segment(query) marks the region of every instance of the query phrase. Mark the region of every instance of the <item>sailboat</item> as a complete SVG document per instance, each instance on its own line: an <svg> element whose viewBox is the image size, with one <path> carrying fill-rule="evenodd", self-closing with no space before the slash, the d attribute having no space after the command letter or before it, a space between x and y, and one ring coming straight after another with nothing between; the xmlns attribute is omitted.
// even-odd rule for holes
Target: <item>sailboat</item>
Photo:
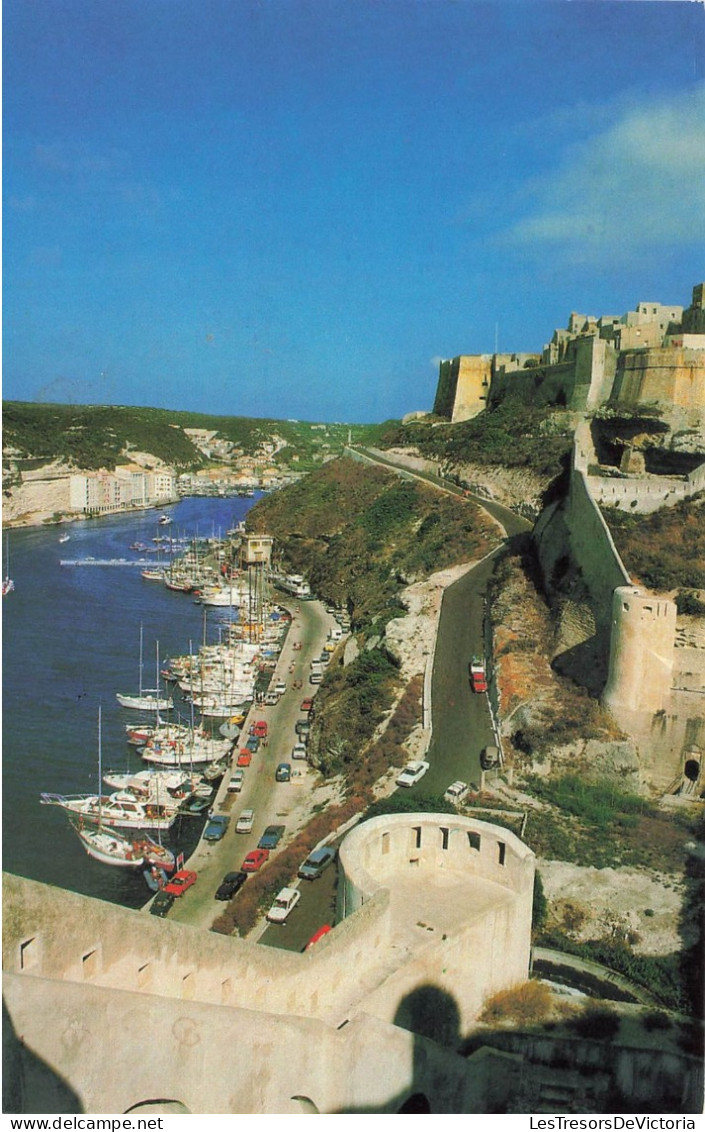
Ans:
<svg viewBox="0 0 705 1132"><path fill-rule="evenodd" d="M138 868L144 865L146 858L140 844L122 836L112 829L103 824L102 797L99 795L97 824L85 823L82 816L69 813L71 824L88 855L102 863L120 867ZM98 715L98 768L99 782L102 772L102 732L101 709L99 706Z"/></svg>
<svg viewBox="0 0 705 1132"><path fill-rule="evenodd" d="M2 597L9 595L15 589L14 582L10 577L9 568L9 539L6 544L6 571L5 576L2 581Z"/></svg>
<svg viewBox="0 0 705 1132"><path fill-rule="evenodd" d="M157 641L157 685L155 689L143 689L142 685L143 667L143 627L140 623L140 650L139 673L139 692L137 696L117 693L116 697L121 706L132 709L152 711L167 711L173 707L173 700L169 697L160 697L159 680L160 676L159 657L159 647Z"/></svg>

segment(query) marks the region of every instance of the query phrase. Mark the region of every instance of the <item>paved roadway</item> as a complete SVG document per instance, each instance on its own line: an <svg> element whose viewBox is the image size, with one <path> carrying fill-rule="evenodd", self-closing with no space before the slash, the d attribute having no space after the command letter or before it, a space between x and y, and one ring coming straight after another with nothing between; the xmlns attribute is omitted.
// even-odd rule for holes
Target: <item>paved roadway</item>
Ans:
<svg viewBox="0 0 705 1132"><path fill-rule="evenodd" d="M480 784L479 754L483 746L495 742L487 696L473 694L470 689L468 664L473 653L484 653L483 619L486 588L498 549L446 590L441 609L432 680L433 734L428 756L431 766L425 777L412 790L421 794L443 793L455 778ZM302 898L285 925L270 925L261 937L263 944L299 951L322 924L331 923L335 907L335 870L331 868L315 883L301 882ZM476 496L470 496L473 502L485 508L501 525L508 538L524 534L531 529L530 524L506 508ZM432 475L399 468L391 462L363 452L369 461L387 466L407 477L423 479L440 490L466 498L464 491Z"/></svg>
<svg viewBox="0 0 705 1132"><path fill-rule="evenodd" d="M425 777L414 789L421 793L443 793L455 779L480 784L480 756L481 748L494 742L492 723L486 696L472 693L469 680L469 664L472 654L485 654L484 618L487 583L494 568L494 558L499 548L480 562L444 592L434 659L431 694L433 733L428 755L431 766ZM505 539L526 535L532 525L503 506L467 492L433 474L400 467L391 460L363 450L362 455L368 460L422 481L444 492L468 499L485 510L501 525ZM361 454L350 449L353 455Z"/></svg>
<svg viewBox="0 0 705 1132"><path fill-rule="evenodd" d="M169 917L208 928L222 907L212 897L224 873L238 868L246 852L255 847L265 825L276 822L285 824L296 802L295 785L273 783L277 762L289 761L300 700L315 691L308 683L310 659L319 654L332 621L320 602L285 603L289 608L298 609L277 667L277 677L287 681L287 691L276 707L252 709L244 730L253 718L267 718L270 725L270 745L255 755L241 796L226 796L227 775L219 791L219 809L232 810L233 822L224 840L211 847L202 841L190 863L199 870L199 882L174 905ZM433 735L429 752L430 771L413 790L422 793L442 793L454 779L480 783L479 755L483 746L494 741L487 697L470 692L468 664L473 653L484 653L483 619L486 587L493 568L494 551L446 590L442 604L432 678ZM330 867L318 881L298 883L303 896L285 924L256 929L251 937L265 944L299 952L321 925L334 922L336 870ZM476 496L468 496L498 521L508 539L530 531L531 525L505 507ZM466 498L466 492L430 473L415 472L372 454L355 452L355 456L395 469L402 477L419 479L444 492ZM236 835L234 829L235 818L246 805L256 809L256 823L252 835ZM292 690L291 682L302 680L302 690ZM302 651L292 651L295 640L302 642Z"/></svg>
<svg viewBox="0 0 705 1132"><path fill-rule="evenodd" d="M279 762L291 760L291 753L296 737L294 726L300 715L299 706L302 699L317 690L308 684L311 658L320 654L334 620L319 601L298 603L277 597L278 602L291 610L293 619L271 680L285 680L288 689L276 706L253 705L243 726L243 742L253 719L266 719L269 727L268 741L254 756L250 767L245 770L245 788L238 794L227 794L230 773L226 773L214 804L215 811L231 814L231 824L224 838L216 843L200 842L186 865L198 872L198 882L175 902L169 914L170 919L207 928L225 905L214 900L214 894L225 872L238 870L246 853L255 847L265 827L270 824L283 824L288 826L282 847L292 832L295 813L306 801L303 788L293 783L275 783L275 770ZM235 823L241 811L249 807L255 808L255 823L251 834L244 835L235 833ZM293 769L301 768L312 785L316 777L303 761L292 762ZM304 685L300 690L292 686L299 681ZM293 644L301 642L301 650L294 650ZM239 748L238 743L233 758L233 767Z"/></svg>

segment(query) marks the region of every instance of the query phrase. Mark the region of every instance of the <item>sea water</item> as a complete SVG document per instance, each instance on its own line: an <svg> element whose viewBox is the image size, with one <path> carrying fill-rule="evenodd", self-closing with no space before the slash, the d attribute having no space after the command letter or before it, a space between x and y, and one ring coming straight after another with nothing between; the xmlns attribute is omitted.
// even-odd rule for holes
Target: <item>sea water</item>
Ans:
<svg viewBox="0 0 705 1132"><path fill-rule="evenodd" d="M65 524L12 530L4 534L15 590L3 598L3 867L6 871L128 906L140 907L150 895L140 873L101 864L87 856L61 807L40 805L40 793L93 793L98 791L98 709L101 713L102 770L137 770L146 765L125 741L125 724L148 719L144 714L119 707L115 694L138 692L140 624L143 636L143 687L155 687L157 641L161 668L170 656L197 650L205 636L209 643L219 640L230 613L224 609L205 611L190 595L168 590L162 583L143 579L137 566L61 566L61 560L157 557L129 551L130 543L141 542L153 548L156 536L221 537L247 514L256 498L189 498L165 509L173 520L169 526L158 526L159 511L142 511ZM204 819L184 818L174 834L186 854L199 836ZM59 538L68 533L71 540L60 543Z"/></svg>

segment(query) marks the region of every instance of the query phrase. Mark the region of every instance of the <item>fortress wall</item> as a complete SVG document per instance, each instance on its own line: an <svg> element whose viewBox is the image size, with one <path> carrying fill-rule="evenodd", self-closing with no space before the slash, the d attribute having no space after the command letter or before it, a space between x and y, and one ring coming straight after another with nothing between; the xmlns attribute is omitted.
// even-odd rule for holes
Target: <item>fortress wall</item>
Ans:
<svg viewBox="0 0 705 1132"><path fill-rule="evenodd" d="M481 1065L470 1067L464 1058L398 1026L360 1015L339 1031L303 1017L280 1017L195 1003L181 1003L113 990L13 976L6 977L5 994L10 1023L4 1053L11 1104L4 1110L19 1113L123 1113L146 1102L157 1103L152 1112L178 1111L199 1114L294 1114L368 1111L395 1113L412 1092L428 1097L433 1113L480 1112L487 1076Z"/></svg>
<svg viewBox="0 0 705 1132"><path fill-rule="evenodd" d="M396 904L392 896L392 915L398 927L405 914L400 905L409 900L414 886L421 886L426 893L437 890L441 909L445 893L455 902L465 878L467 885L466 911L462 919L444 932L434 914L424 913L424 922L410 928L419 941L406 960L359 1003L361 1009L382 1019L412 1026L409 1018L400 1022L396 1012L399 1001L416 999L418 989L433 985L447 1001L453 1000L453 1025L465 1031L476 1019L488 995L526 980L528 974L535 860L532 852L508 830L483 822L451 815L396 814L373 819L357 827L341 845L339 890L346 908L360 907L381 885L388 884L393 892L404 891ZM431 1037L448 1042L448 1033L433 1031ZM439 1027L451 1024L441 1008Z"/></svg>
<svg viewBox="0 0 705 1132"><path fill-rule="evenodd" d="M557 564L567 551L580 572L590 596L591 605L598 628L606 629L610 623L613 590L619 585L629 584L631 580L619 556L606 523L591 495L587 477L575 464L571 475L569 495L562 507L545 510L534 527L534 536L544 577L551 578Z"/></svg>
<svg viewBox="0 0 705 1132"><path fill-rule="evenodd" d="M687 480L664 477L641 478L633 477L625 479L620 478L587 476L588 488L593 499L603 506L614 506L640 514L646 514L657 510L663 506L672 506L695 493L691 484Z"/></svg>
<svg viewBox="0 0 705 1132"><path fill-rule="evenodd" d="M357 991L357 973L372 949L383 950L389 938L389 896L385 891L366 904L359 914L337 927L334 935L306 954L261 947L244 940L201 932L187 925L160 922L147 915L7 874L4 880L3 969L55 979L117 987L142 993L282 1012L324 1013L333 996L338 998L348 982L351 996ZM314 986L318 997L311 1001Z"/></svg>
<svg viewBox="0 0 705 1132"><path fill-rule="evenodd" d="M526 369L499 372L493 375L489 398L492 404L509 396L518 398L529 404L543 405L548 404L564 405L575 411L584 411L600 403L600 398L611 389L616 363L614 351L607 342L594 336L575 340L575 354L569 360L551 365L544 364Z"/></svg>
<svg viewBox="0 0 705 1132"><path fill-rule="evenodd" d="M466 920L458 931L444 933L433 926L432 917L426 915L417 930L420 937L426 932L427 942L416 950L410 961L402 965L359 1002L359 1008L367 1014L425 1034L442 1044L455 1044L460 1035L468 1032L476 1021L490 995L527 981L530 961L530 932L524 928L517 902L506 893L504 899L498 898L489 909L485 907L473 913L472 895L468 893ZM425 990L432 987L433 994Z"/></svg>
<svg viewBox="0 0 705 1132"><path fill-rule="evenodd" d="M617 713L621 707L651 712L663 711L668 701L673 678L674 646L676 622L676 608L673 602L643 593L633 586L622 586L615 589L612 606L612 628L608 679L603 694L605 704Z"/></svg>
<svg viewBox="0 0 705 1132"><path fill-rule="evenodd" d="M533 890L534 858L530 850L508 830L485 822L443 814L388 814L362 823L349 833L340 848L339 857L341 872L339 887L345 891L344 906L347 915L361 906L403 868L420 866L431 873L444 866L459 873L488 880L520 896ZM443 829L448 830L444 849Z"/></svg>
<svg viewBox="0 0 705 1132"><path fill-rule="evenodd" d="M491 355L470 355L457 358L459 364L456 394L452 417L453 423L473 418L485 408L490 384L492 360Z"/></svg>
<svg viewBox="0 0 705 1132"><path fill-rule="evenodd" d="M705 414L705 353L698 349L669 347L622 352L619 358L616 377L611 401L622 405L631 406L658 404L670 409L676 408L693 411L699 418Z"/></svg>
<svg viewBox="0 0 705 1132"><path fill-rule="evenodd" d="M439 378L433 408L433 414L452 420L458 380L458 358L440 361Z"/></svg>
<svg viewBox="0 0 705 1132"><path fill-rule="evenodd" d="M705 462L692 471L687 479L688 486L690 490L690 494L694 494L705 490Z"/></svg>

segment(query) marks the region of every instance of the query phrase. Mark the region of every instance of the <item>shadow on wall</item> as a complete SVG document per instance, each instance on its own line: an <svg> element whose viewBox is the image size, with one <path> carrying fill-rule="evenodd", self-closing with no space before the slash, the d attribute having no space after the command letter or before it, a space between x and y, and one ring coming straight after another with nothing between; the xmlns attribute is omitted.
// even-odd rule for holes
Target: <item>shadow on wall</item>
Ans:
<svg viewBox="0 0 705 1132"><path fill-rule="evenodd" d="M394 1019L395 1025L414 1034L413 1072L409 1087L379 1106L372 1108L345 1108L342 1113L414 1114L449 1113L457 1110L447 1107L446 1098L432 1096L434 1084L438 1080L437 1065L429 1064L429 1051L425 1041L431 1041L455 1055L462 1043L460 1028L460 1014L454 998L436 986L428 984L417 988L400 1001Z"/></svg>
<svg viewBox="0 0 705 1132"><path fill-rule="evenodd" d="M3 998L2 1009L3 1090L3 1113L68 1114L84 1113L84 1109L78 1096L68 1083L45 1062L24 1045L21 1035L17 1035Z"/></svg>
<svg viewBox="0 0 705 1132"><path fill-rule="evenodd" d="M594 696L600 696L607 681L610 640L608 631L603 629L576 645L567 648L553 658L552 667L559 675L567 677L586 689Z"/></svg>

